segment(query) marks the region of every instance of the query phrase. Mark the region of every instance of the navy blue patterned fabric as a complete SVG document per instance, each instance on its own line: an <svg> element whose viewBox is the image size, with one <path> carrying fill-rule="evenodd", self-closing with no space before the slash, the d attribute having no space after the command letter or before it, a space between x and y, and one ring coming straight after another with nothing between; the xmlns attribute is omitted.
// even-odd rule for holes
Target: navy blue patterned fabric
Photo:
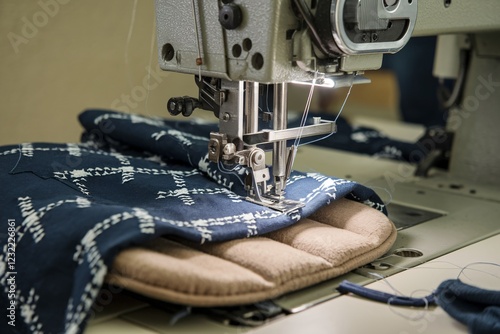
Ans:
<svg viewBox="0 0 500 334"><path fill-rule="evenodd" d="M0 333L81 333L93 312L92 305L115 255L125 248L143 243L163 235L175 236L201 243L249 237L262 234L288 226L334 200L344 197L359 201L385 212L384 205L373 191L352 181L330 178L319 174L294 172L287 184L287 198L303 201L305 205L302 209L285 214L245 201L242 180L245 170L241 168L229 171L207 161L207 138L212 126L186 122L175 122L101 110L89 110L79 117L86 131L81 144L59 144L33 143L0 147L0 248L0 309L5 310L15 303L14 309L6 312L13 317L0 321ZM12 253L11 244L15 244L15 262Z"/></svg>
<svg viewBox="0 0 500 334"><path fill-rule="evenodd" d="M495 334L500 333L500 291L496 291L483 289L466 284L457 279L451 279L441 283L436 291L437 303L451 316L458 321L468 326L470 333L477 334Z"/></svg>

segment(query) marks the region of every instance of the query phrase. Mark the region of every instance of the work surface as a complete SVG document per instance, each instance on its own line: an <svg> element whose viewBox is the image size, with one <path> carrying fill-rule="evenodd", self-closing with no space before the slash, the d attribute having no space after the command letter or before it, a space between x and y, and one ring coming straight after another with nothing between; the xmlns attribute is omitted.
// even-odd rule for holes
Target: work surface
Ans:
<svg viewBox="0 0 500 334"><path fill-rule="evenodd" d="M270 333L384 333L467 333L467 328L450 317L440 307L425 309L409 309L391 306L366 300L361 298L346 295L332 300L300 313L277 321L253 332L261 334ZM484 264L472 264L480 262L500 263L499 247L500 243L500 234L492 237L390 277L385 280L368 285L367 287L388 292L395 293L388 283L404 294L422 296L433 290L443 281L447 279L457 278L462 268L469 265L468 269L464 271L460 277L464 282L485 288L499 290L500 286L500 269L496 266Z"/></svg>
<svg viewBox="0 0 500 334"><path fill-rule="evenodd" d="M394 307L352 296L346 295L331 300L299 313L287 316L250 332L258 334L275 333L427 333L467 333L467 328L451 318L439 307L425 310ZM390 277L385 280L372 283L368 287L393 293L387 282L406 295L422 295L434 289L444 280L458 277L462 267L471 266L460 276L465 282L489 289L500 289L500 269L491 265L471 265L477 262L489 262L500 263L500 256L498 249L500 242L500 234L492 237ZM222 325L214 324L209 325L196 317L183 318L173 327L169 326L167 314L139 302L127 299L120 299L106 311L102 313L87 329L86 334L111 333L202 333L206 330L211 333L227 331ZM249 330L241 328L241 333Z"/></svg>

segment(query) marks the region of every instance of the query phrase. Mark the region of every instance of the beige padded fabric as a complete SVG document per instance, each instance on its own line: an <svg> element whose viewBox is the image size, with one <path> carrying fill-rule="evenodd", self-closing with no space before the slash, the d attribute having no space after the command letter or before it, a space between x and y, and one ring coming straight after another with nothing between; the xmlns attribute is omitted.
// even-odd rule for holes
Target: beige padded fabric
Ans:
<svg viewBox="0 0 500 334"><path fill-rule="evenodd" d="M396 229L386 216L378 211L353 201L341 199L319 210L313 215L287 228L259 237L199 245L160 238L142 247L132 248L121 252L116 258L112 269L106 278L108 282L119 285L138 293L161 300L195 306L225 306L252 303L275 297L340 275L372 261L387 252L396 239Z"/></svg>

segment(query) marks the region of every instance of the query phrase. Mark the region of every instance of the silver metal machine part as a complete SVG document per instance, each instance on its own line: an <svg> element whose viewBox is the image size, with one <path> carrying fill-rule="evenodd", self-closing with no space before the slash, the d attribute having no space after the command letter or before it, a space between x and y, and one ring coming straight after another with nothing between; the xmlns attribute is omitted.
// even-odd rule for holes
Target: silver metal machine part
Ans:
<svg viewBox="0 0 500 334"><path fill-rule="evenodd" d="M411 36L416 20L418 1L398 1L390 7L385 0L294 0L212 1L156 0L157 34L159 50L159 64L163 70L195 74L212 77L236 81L242 80L263 83L274 83L312 80L315 71L325 75L340 75L338 66L342 58L367 53L365 60L357 62L358 66L350 71L361 71L380 67L381 53L396 52L402 48ZM229 6L238 8L241 15L236 25L229 28L220 21L220 13L230 17L230 10L224 11ZM193 20L193 3L199 18ZM186 33L193 30L198 26L199 35ZM203 62L197 61L199 50Z"/></svg>
<svg viewBox="0 0 500 334"><path fill-rule="evenodd" d="M274 194L279 197L283 196L286 183L286 172L287 150L286 140L281 140L273 143L273 165L274 189ZM287 83L275 84L274 91L274 109L273 126L276 131L287 129Z"/></svg>
<svg viewBox="0 0 500 334"><path fill-rule="evenodd" d="M295 151L291 155L286 142L297 137L325 135L336 131L335 123L318 121L301 129L287 129L287 83L317 81L322 83L331 82L332 86L366 82L358 77L364 70L380 68L383 53L394 53L405 45L412 33L416 21L417 1L359 0L296 0L210 1L156 0L157 28L160 67L165 70L197 75L201 97L214 102L209 107L219 116L219 131L211 135L209 146L209 159L215 163L238 164L249 167L248 200L279 209L285 198L286 183ZM267 119L259 109L259 85L273 84L274 97L271 128L259 129L259 119ZM272 142L272 179L265 161L261 161L262 149ZM192 98L189 110L184 115L191 115L191 105L204 106L203 99L198 103ZM286 205L286 211L302 206L296 202L295 207ZM215 81L209 90L203 83ZM195 30L196 34L184 33Z"/></svg>
<svg viewBox="0 0 500 334"><path fill-rule="evenodd" d="M417 3L413 1L394 0L386 1L361 0L355 1L338 0L332 1L330 12L333 37L340 50L347 54L353 55L379 52L388 53L393 53L398 51L407 43L411 36L416 21L417 13ZM353 23L352 27L348 23Z"/></svg>

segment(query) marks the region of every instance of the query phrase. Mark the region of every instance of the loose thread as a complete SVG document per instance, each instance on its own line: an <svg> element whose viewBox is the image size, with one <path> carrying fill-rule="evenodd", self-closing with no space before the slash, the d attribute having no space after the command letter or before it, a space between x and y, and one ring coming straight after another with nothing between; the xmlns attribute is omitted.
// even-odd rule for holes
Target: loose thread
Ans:
<svg viewBox="0 0 500 334"><path fill-rule="evenodd" d="M413 321L417 321L425 318L427 314L426 312L434 301L434 299L430 300L427 298L434 295L434 291L423 289L419 289L415 290L407 297L392 284L388 281L386 277L378 273L370 272L369 275L373 276L389 286L390 289L394 292L395 296L391 297L387 300L387 304L391 312L407 320ZM425 304L422 311L415 316L410 316L405 314L395 307L394 302L398 301L399 298L420 298ZM500 280L500 276L488 271L470 268L471 266L482 265L490 265L500 268L500 264L489 262L472 262L463 267L448 261L434 261L431 263L444 263L456 267L453 269L461 269L456 278L458 281L462 276L472 281L472 279L465 274L466 270L471 270L479 273L483 273L498 279ZM390 264L392 267L405 270L410 269L430 269L449 270L454 268L442 267L428 267L430 266L409 267L399 266ZM415 293L423 292L427 295L424 297L414 297ZM392 256L392 253L383 258L377 259L380 260Z"/></svg>
<svg viewBox="0 0 500 334"><path fill-rule="evenodd" d="M136 13L138 0L134 0L133 6L132 9L130 25L127 37L125 48L125 62L127 69L128 78L130 87L132 88L133 87L132 80L130 73L129 60L129 51L132 35L135 25Z"/></svg>
<svg viewBox="0 0 500 334"><path fill-rule="evenodd" d="M231 169L227 169L223 166L221 162L219 161L218 165L217 165L220 172L224 174L231 174L235 175L243 187L245 187L245 185L243 181L240 177L240 176L237 172L235 167Z"/></svg>
<svg viewBox="0 0 500 334"><path fill-rule="evenodd" d="M353 85L354 81L354 77L351 81L350 86L348 92L345 97L339 112L333 122L335 123L336 122L343 111L351 92ZM328 138L334 134L336 132L331 132L325 136L315 140L307 142L301 145L300 146L308 144L311 144Z"/></svg>
<svg viewBox="0 0 500 334"><path fill-rule="evenodd" d="M202 59L201 54L200 37L199 39L198 22L197 17L195 0L192 0L193 17L193 21L195 26L195 30L197 45L197 53L198 51L196 62L199 72L198 74L199 78L200 83L202 79L201 76L201 66L203 62Z"/></svg>

